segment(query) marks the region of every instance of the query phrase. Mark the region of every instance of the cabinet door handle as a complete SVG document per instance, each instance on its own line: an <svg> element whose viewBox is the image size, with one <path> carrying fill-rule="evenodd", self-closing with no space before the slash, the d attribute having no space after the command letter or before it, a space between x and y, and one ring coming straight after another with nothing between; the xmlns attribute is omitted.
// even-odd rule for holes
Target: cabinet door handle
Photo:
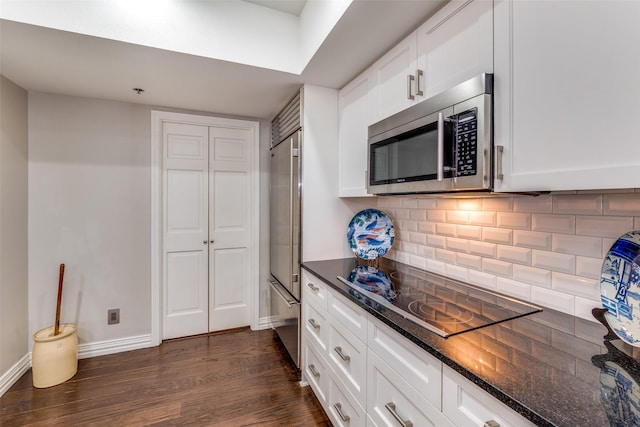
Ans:
<svg viewBox="0 0 640 427"><path fill-rule="evenodd" d="M315 378L319 378L320 377L320 373L315 369L315 365L313 364L309 364L308 366L309 370Z"/></svg>
<svg viewBox="0 0 640 427"><path fill-rule="evenodd" d="M335 403L333 406L336 411L341 419L344 423L349 423L350 419L350 415L346 415L342 412L342 408L340 403Z"/></svg>
<svg viewBox="0 0 640 427"><path fill-rule="evenodd" d="M339 346L338 346L334 348L335 352L338 354L343 361L348 362L350 361L350 356L344 354L341 347Z"/></svg>
<svg viewBox="0 0 640 427"><path fill-rule="evenodd" d="M403 420L400 416L396 411L396 407L395 403L391 402L385 404L385 407L400 424L403 427L412 427L413 423L409 420Z"/></svg>
<svg viewBox="0 0 640 427"><path fill-rule="evenodd" d="M411 86L412 88L412 83L414 80L414 76L410 74L408 75L407 76L407 99L410 100L414 100L415 98L413 94L412 93Z"/></svg>
<svg viewBox="0 0 640 427"><path fill-rule="evenodd" d="M320 325L317 324L315 320L316 319L309 319L308 321L314 329L318 330L320 329Z"/></svg>
<svg viewBox="0 0 640 427"><path fill-rule="evenodd" d="M484 423L484 427L500 427L500 424L494 420L489 420Z"/></svg>
<svg viewBox="0 0 640 427"><path fill-rule="evenodd" d="M314 285L314 284L310 282L306 284L313 292L318 293L320 289L320 288Z"/></svg>
<svg viewBox="0 0 640 427"><path fill-rule="evenodd" d="M500 145L496 145L495 148L495 163L496 167L495 178L500 180L504 180L503 167L503 158L504 146Z"/></svg>
<svg viewBox="0 0 640 427"><path fill-rule="evenodd" d="M424 93L420 88L420 80L421 78L424 74L422 70L418 69L416 71L416 95L418 96L422 96L425 94Z"/></svg>

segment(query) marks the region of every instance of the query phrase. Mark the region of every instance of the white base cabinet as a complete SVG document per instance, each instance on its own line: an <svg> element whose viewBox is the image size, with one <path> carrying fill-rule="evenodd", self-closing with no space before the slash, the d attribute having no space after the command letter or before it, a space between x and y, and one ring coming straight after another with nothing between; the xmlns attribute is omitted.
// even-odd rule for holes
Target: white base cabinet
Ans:
<svg viewBox="0 0 640 427"><path fill-rule="evenodd" d="M520 427L531 427L536 426L515 412L450 368L445 366L443 372L443 413L458 426L479 426ZM498 424L493 424L488 421L492 421Z"/></svg>
<svg viewBox="0 0 640 427"><path fill-rule="evenodd" d="M530 422L414 344L333 290L313 275L303 270L303 287L302 308L304 323L302 338L302 379L309 384L334 425L346 427L363 426L399 426L403 425L446 427L483 426L485 422L493 420L501 426L525 427L534 426Z"/></svg>

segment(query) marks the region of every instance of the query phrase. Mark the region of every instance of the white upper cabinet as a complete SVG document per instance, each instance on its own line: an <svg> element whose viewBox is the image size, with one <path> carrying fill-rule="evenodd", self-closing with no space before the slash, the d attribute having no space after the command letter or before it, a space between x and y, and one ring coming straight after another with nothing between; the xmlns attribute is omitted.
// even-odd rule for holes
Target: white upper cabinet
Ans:
<svg viewBox="0 0 640 427"><path fill-rule="evenodd" d="M370 94L373 73L368 70L339 91L339 113L338 180L339 184L338 193L339 197L358 197L367 196L366 183L368 126L374 121L373 109Z"/></svg>
<svg viewBox="0 0 640 427"><path fill-rule="evenodd" d="M496 191L522 191L633 188L640 187L640 147L637 122L640 111L640 1L619 1L563 2L495 0L495 144L504 146L503 170L504 180L496 180Z"/></svg>
<svg viewBox="0 0 640 427"><path fill-rule="evenodd" d="M371 100L373 108L373 122L379 121L400 111L417 102L421 96L416 94L416 91L422 83L423 77L417 75L417 48L416 33L414 32L389 51L372 66L370 70L372 74L373 83Z"/></svg>
<svg viewBox="0 0 640 427"><path fill-rule="evenodd" d="M424 80L420 83L424 91L424 97L429 97L483 73L493 73L493 0L452 0L417 30L418 69L424 70Z"/></svg>

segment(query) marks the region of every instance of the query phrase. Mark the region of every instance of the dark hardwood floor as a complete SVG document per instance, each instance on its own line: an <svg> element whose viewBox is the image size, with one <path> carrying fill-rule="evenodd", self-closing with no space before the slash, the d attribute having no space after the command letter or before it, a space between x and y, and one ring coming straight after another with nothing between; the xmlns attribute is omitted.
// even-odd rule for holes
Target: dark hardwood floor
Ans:
<svg viewBox="0 0 640 427"><path fill-rule="evenodd" d="M51 388L37 389L32 386L32 378L30 370L0 398L0 427L33 425L56 426L162 426L179 425L204 426L208 425L233 426L325 426L331 425L309 387L300 388L296 372L271 330L253 332L246 329L232 332L167 341L158 347L80 360L78 373L69 381Z"/></svg>

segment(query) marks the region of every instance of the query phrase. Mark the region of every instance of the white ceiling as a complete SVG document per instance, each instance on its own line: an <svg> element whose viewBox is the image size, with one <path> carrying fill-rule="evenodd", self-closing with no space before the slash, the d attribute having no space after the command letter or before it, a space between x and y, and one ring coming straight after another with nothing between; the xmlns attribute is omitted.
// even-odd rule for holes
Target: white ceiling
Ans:
<svg viewBox="0 0 640 427"><path fill-rule="evenodd" d="M271 119L282 107L300 85L306 83L339 89L441 7L445 0L355 0L349 6L301 73L285 72L216 59L71 32L4 19L0 20L0 73L27 90L145 104L155 106ZM290 2L254 0L254 3L268 3L267 6L278 7ZM139 95L131 90L135 87L145 88L145 92ZM304 7L305 1L295 0L296 7ZM295 8L285 12L296 16Z"/></svg>
<svg viewBox="0 0 640 427"><path fill-rule="evenodd" d="M245 1L290 14L297 16L299 16L306 4L308 0L243 0Z"/></svg>

